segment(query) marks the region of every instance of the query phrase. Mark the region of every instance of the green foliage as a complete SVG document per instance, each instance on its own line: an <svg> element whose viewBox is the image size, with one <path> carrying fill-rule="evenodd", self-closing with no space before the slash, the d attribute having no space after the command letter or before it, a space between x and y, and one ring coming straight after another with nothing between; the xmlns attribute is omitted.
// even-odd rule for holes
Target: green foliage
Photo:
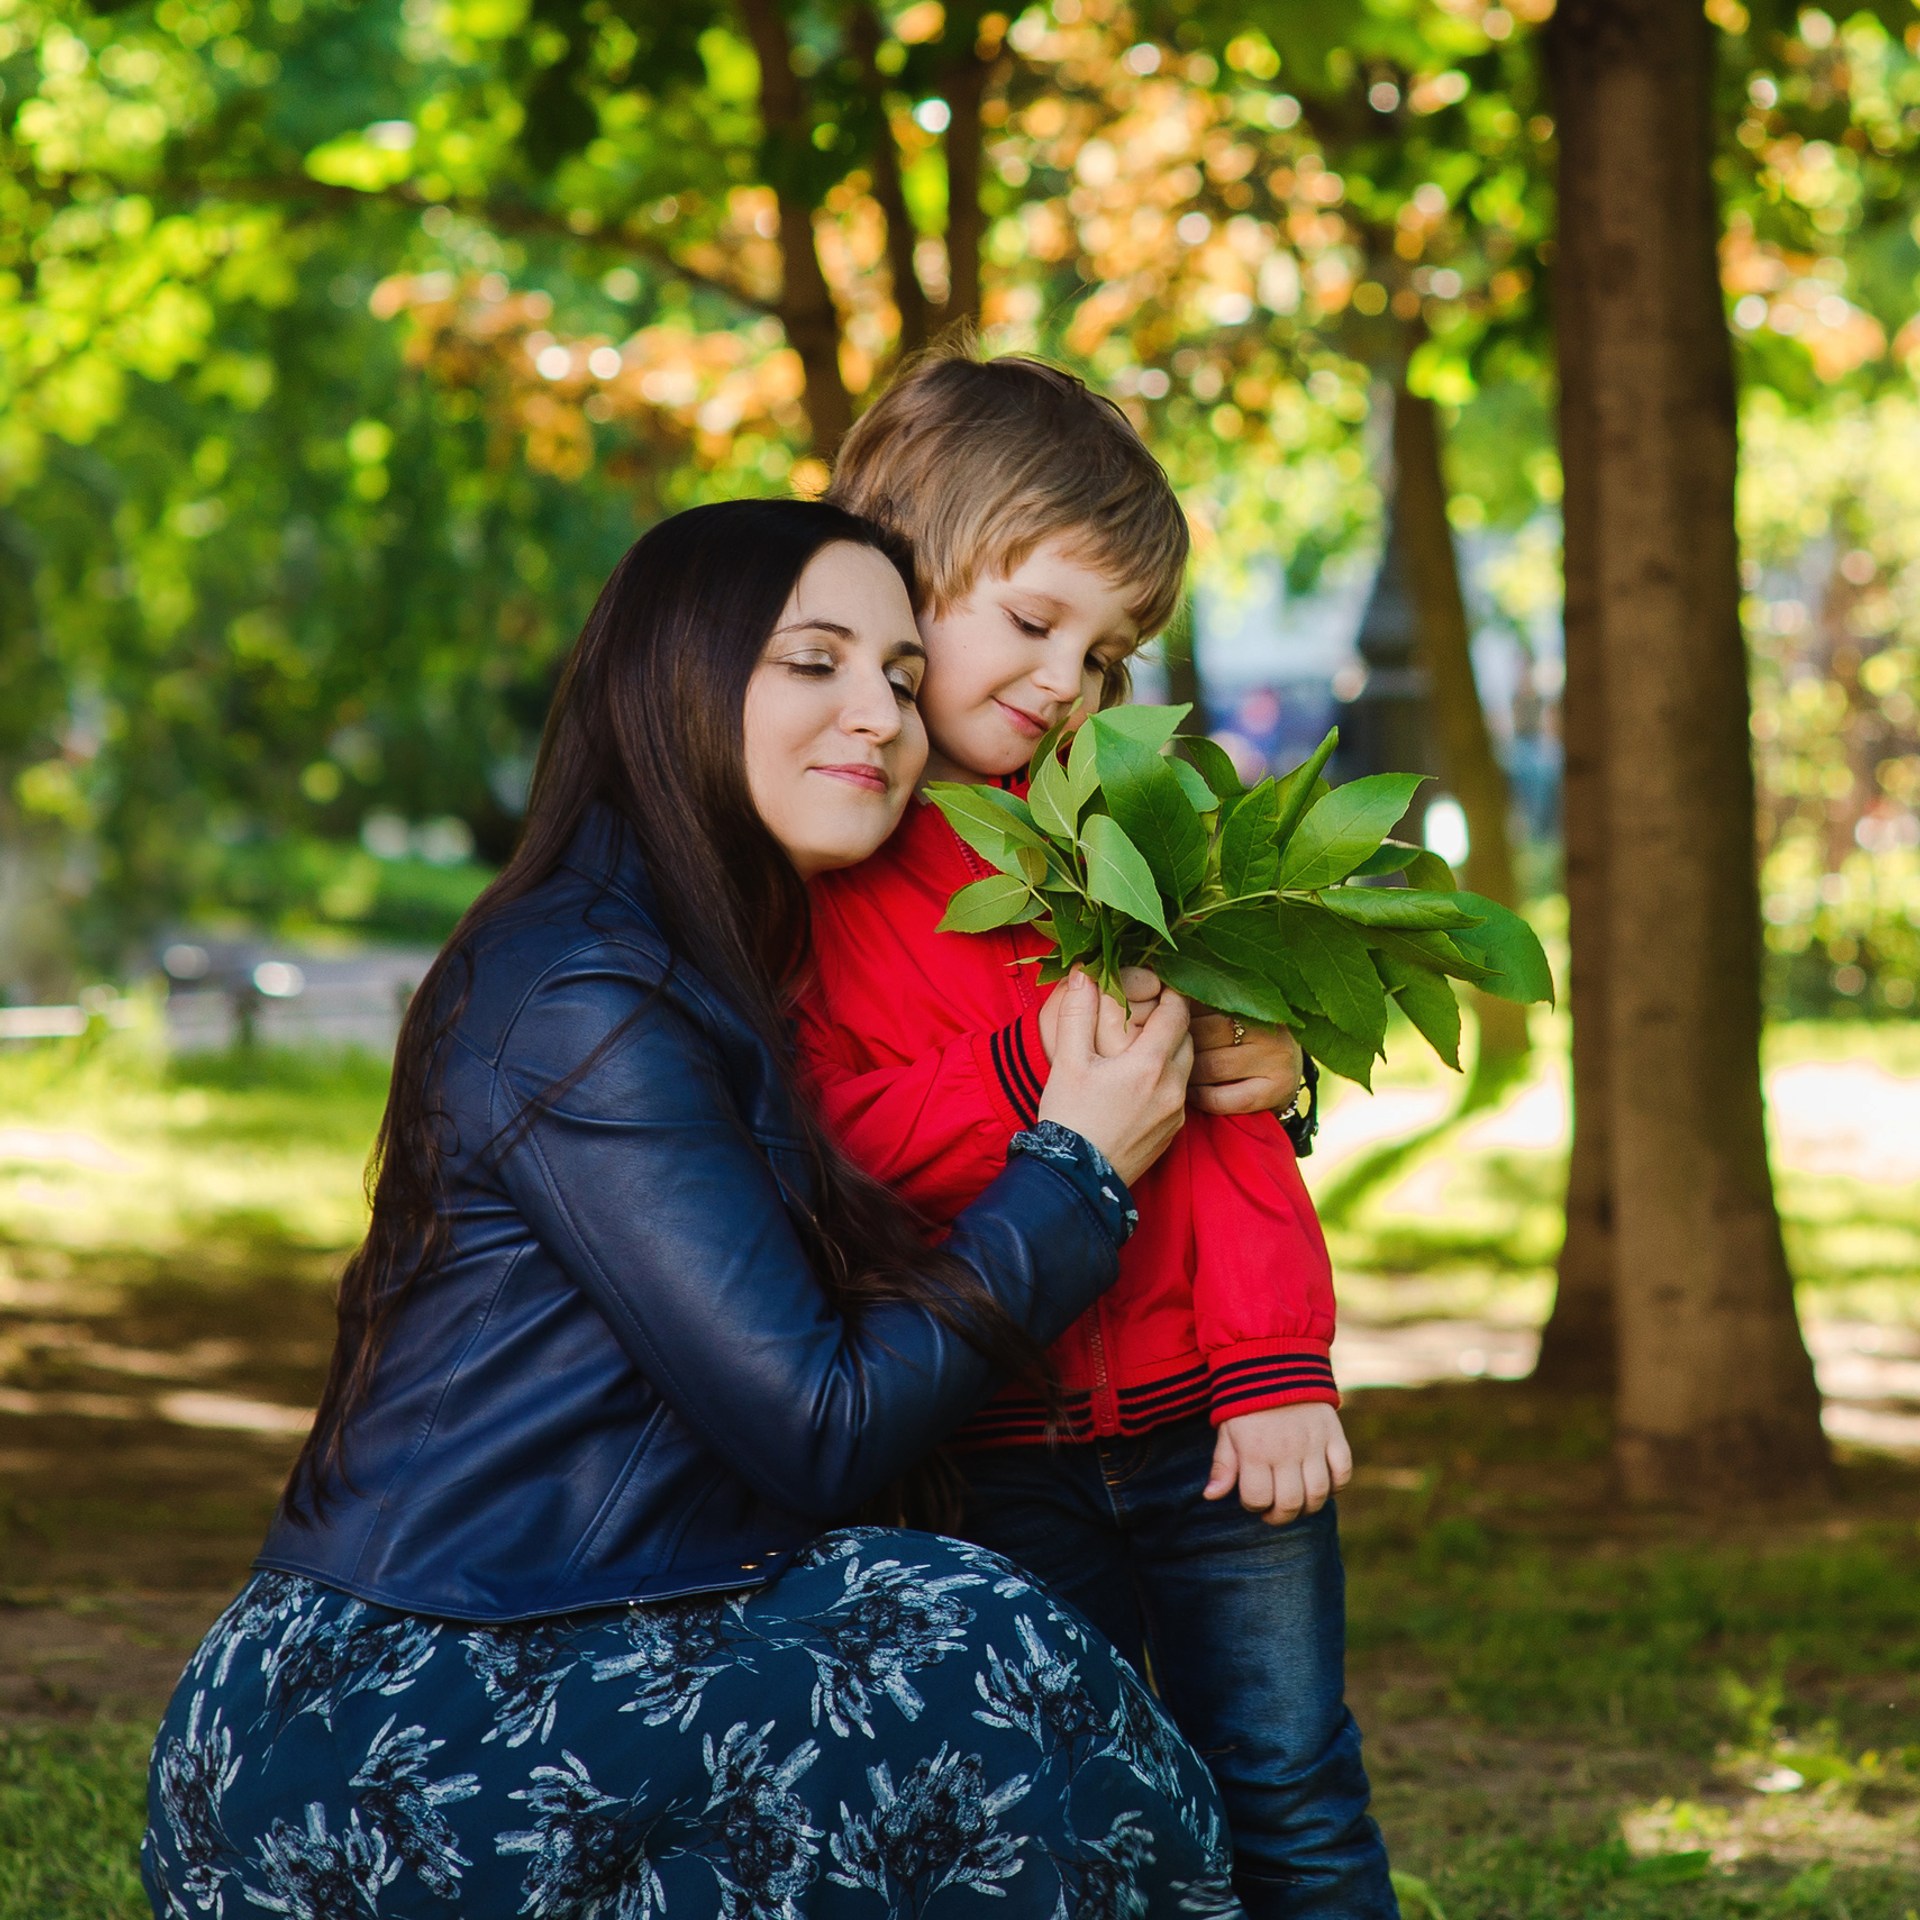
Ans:
<svg viewBox="0 0 1920 1920"><path fill-rule="evenodd" d="M1366 1085L1385 1044L1390 995L1449 1066L1458 1068L1459 1013L1447 975L1471 978L1491 993L1521 1001L1552 1000L1553 982L1537 938L1521 918L1476 895L1455 890L1444 862L1387 838L1420 783L1419 775L1379 774L1328 791L1320 777L1338 736L1332 732L1301 768L1244 792L1224 754L1192 740L1193 765L1165 753L1187 708L1124 705L1092 716L1064 752L1058 729L1040 742L1031 764L1028 802L991 787L939 782L928 790L960 837L998 872L957 892L941 928L972 933L1035 920L1055 949L1041 962L1042 978L1055 980L1080 963L1117 998L1122 967L1149 966L1180 993L1247 1019L1294 1026L1308 1051L1333 1071ZM1426 886L1376 885L1376 881L1412 869Z"/></svg>

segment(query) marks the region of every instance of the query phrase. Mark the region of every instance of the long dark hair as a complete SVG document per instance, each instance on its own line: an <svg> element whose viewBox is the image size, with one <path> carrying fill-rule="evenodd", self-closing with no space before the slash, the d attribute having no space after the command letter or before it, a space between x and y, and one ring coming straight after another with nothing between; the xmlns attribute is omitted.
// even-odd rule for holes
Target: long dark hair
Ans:
<svg viewBox="0 0 1920 1920"><path fill-rule="evenodd" d="M397 1043L390 1093L368 1169L371 1225L341 1277L336 1344L314 1425L294 1465L282 1505L296 1519L319 1507L332 1480L347 1478L342 1441L406 1297L443 1256L449 1231L435 1063L471 987L475 932L553 875L594 805L609 807L633 834L651 876L665 938L760 1034L780 1068L815 1176L812 1212L801 1228L824 1292L849 1319L879 1301L911 1301L953 1328L1008 1374L1043 1378L1043 1355L963 1262L928 1246L924 1228L893 1194L845 1160L796 1086L783 1012L806 963L809 924L806 888L750 800L742 722L748 683L800 573L821 549L843 541L880 551L914 590L910 557L890 534L834 506L788 501L743 501L690 509L654 527L617 564L565 666L544 731L521 838L501 873L465 914L410 1003ZM597 1063L622 1028L520 1112L492 1146L496 1153ZM950 1517L950 1483L937 1474L891 1504L923 1521Z"/></svg>

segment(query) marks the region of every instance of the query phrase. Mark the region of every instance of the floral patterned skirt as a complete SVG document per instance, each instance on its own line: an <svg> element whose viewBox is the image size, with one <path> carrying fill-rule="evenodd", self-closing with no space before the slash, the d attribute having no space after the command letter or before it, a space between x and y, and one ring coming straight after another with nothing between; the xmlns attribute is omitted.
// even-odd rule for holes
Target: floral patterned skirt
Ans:
<svg viewBox="0 0 1920 1920"><path fill-rule="evenodd" d="M1210 1776L1124 1661L1074 1614L998 1555L929 1534L856 1528L828 1534L765 1589L479 1629L383 1609L298 1576L259 1573L215 1624L182 1677L154 1747L143 1870L155 1913L167 1920L269 1913L305 1920L365 1920L365 1916L533 1916L535 1920L871 1920L884 1915L1052 1920L1151 1915L1237 1916L1221 1809Z"/></svg>

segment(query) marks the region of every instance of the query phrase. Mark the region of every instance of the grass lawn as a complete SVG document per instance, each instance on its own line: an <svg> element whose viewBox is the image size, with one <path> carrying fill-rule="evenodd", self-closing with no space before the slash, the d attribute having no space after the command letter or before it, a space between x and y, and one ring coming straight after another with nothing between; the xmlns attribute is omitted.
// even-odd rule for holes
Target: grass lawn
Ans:
<svg viewBox="0 0 1920 1920"><path fill-rule="evenodd" d="M1363 1470L1342 1507L1349 1557L1353 1688L1408 1909L1463 1920L1751 1915L1920 1920L1920 1470L1864 1455L1846 1461L1836 1506L1694 1520L1620 1512L1608 1498L1604 1410L1489 1381L1354 1396L1349 1422ZM146 1736L185 1653L242 1574L295 1439L268 1416L310 1396L327 1347L326 1279L358 1226L360 1164L384 1090L380 1067L354 1058L172 1061L136 1033L0 1057L0 1920L98 1920L145 1912L135 1872ZM1371 1313L1479 1311L1537 1316L1552 1252L1555 1153L1512 1123L1507 1131L1443 1133L1331 1210L1343 1268ZM1781 1190L1808 1296L1906 1317L1920 1242L1911 1192L1789 1166ZM1773 1036L1775 1061L1876 1060L1920 1075L1911 1035L1811 1027ZM1385 1084L1418 1092L1422 1071L1411 1065Z"/></svg>

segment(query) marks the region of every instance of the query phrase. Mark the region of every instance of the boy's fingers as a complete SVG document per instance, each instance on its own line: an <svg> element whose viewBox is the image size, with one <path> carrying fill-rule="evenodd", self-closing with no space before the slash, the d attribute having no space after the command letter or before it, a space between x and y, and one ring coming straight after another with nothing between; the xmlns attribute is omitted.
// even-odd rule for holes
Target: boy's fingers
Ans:
<svg viewBox="0 0 1920 1920"><path fill-rule="evenodd" d="M1161 993L1163 984L1157 975L1145 968L1125 967L1119 971L1119 983L1129 1002L1151 1002Z"/></svg>
<svg viewBox="0 0 1920 1920"><path fill-rule="evenodd" d="M1234 1443L1226 1428L1223 1426L1216 1430L1216 1443L1207 1482L1202 1496L1210 1501L1220 1498L1233 1489L1238 1477L1238 1458Z"/></svg>
<svg viewBox="0 0 1920 1920"><path fill-rule="evenodd" d="M1099 991L1095 1043L1101 1056L1113 1056L1126 1051L1129 1031L1129 1011L1104 991Z"/></svg>
<svg viewBox="0 0 1920 1920"><path fill-rule="evenodd" d="M1273 1469L1266 1463L1250 1459L1242 1462L1239 1473L1239 1496L1242 1507L1251 1513L1266 1514L1272 1506L1275 1495Z"/></svg>
<svg viewBox="0 0 1920 1920"><path fill-rule="evenodd" d="M1342 1430L1329 1445L1327 1455L1331 1476L1332 1491L1337 1492L1344 1489L1350 1482L1353 1470L1353 1462L1349 1445Z"/></svg>
<svg viewBox="0 0 1920 1920"><path fill-rule="evenodd" d="M1290 1464L1277 1470L1272 1477L1272 1499L1264 1515L1269 1525L1285 1526L1299 1517L1305 1504L1306 1493L1298 1464Z"/></svg>
<svg viewBox="0 0 1920 1920"><path fill-rule="evenodd" d="M1307 1513L1317 1513L1325 1505L1333 1490L1328 1465L1324 1456L1315 1456L1306 1463L1303 1475L1304 1509Z"/></svg>

